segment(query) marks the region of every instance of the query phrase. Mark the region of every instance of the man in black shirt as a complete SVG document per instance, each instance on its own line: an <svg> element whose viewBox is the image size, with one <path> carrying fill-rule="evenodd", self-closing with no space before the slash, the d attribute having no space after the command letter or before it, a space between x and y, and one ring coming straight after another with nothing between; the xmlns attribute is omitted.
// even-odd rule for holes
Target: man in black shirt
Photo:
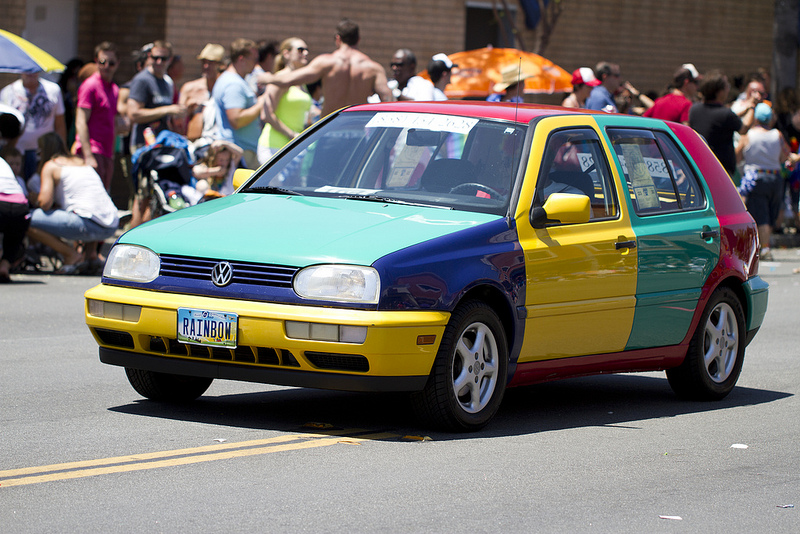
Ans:
<svg viewBox="0 0 800 534"><path fill-rule="evenodd" d="M734 132L745 133L753 123L755 106L758 102L754 101L754 97L750 97L740 117L725 105L730 88L727 77L721 71L712 71L706 75L700 89L704 102L695 104L690 108L689 119L689 125L696 131L705 138L710 147L728 173L732 177L736 170L736 159L733 142Z"/></svg>

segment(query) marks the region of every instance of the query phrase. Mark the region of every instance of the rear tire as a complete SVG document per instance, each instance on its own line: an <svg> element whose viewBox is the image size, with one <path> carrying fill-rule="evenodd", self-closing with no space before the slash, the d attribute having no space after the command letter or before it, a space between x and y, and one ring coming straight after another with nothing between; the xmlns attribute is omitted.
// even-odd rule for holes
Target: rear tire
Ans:
<svg viewBox="0 0 800 534"><path fill-rule="evenodd" d="M498 410L504 394L507 378L508 350L505 332L497 315L491 308L482 302L472 301L458 307L453 313L444 333L431 374L424 389L411 397L418 414L437 428L453 431L476 431L485 426Z"/></svg>
<svg viewBox="0 0 800 534"><path fill-rule="evenodd" d="M194 400L203 394L213 382L212 378L184 376L168 374L136 369L126 368L125 372L131 385L140 395L154 401L169 402L186 402Z"/></svg>
<svg viewBox="0 0 800 534"><path fill-rule="evenodd" d="M729 288L719 288L712 294L690 343L686 358L680 366L666 371L669 383L675 393L680 397L693 400L718 400L724 398L734 387L740 374L743 362L745 346L745 314L738 298Z"/></svg>

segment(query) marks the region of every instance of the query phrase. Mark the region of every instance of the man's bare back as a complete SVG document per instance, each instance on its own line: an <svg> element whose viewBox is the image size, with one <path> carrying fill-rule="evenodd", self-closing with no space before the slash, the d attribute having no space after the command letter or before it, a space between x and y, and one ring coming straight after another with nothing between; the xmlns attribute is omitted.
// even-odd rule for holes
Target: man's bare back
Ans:
<svg viewBox="0 0 800 534"><path fill-rule="evenodd" d="M321 116L325 116L337 110L350 105L367 102L367 98L376 92L383 101L391 101L393 97L387 83L386 73L381 66L356 48L340 43L336 51L316 57L306 66L292 71L275 74L266 73L259 75L259 82L272 83L283 86L306 84L321 80L324 99Z"/></svg>
<svg viewBox="0 0 800 534"><path fill-rule="evenodd" d="M354 104L367 102L368 97L377 92L383 101L392 100L391 93L388 87L385 71L380 65L358 50L344 45L331 54L329 60L330 67L322 78L323 93L325 97L321 114L324 116L343 107ZM383 87L385 92L381 94Z"/></svg>

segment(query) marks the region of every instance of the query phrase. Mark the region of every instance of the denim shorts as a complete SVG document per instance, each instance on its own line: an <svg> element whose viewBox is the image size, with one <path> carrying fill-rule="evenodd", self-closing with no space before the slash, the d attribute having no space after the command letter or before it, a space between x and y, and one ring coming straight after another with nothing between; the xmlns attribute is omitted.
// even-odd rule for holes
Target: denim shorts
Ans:
<svg viewBox="0 0 800 534"><path fill-rule="evenodd" d="M51 210L47 211L37 208L32 212L30 226L64 239L88 242L101 241L113 236L116 229L104 227L89 219L84 218L74 213L63 210Z"/></svg>

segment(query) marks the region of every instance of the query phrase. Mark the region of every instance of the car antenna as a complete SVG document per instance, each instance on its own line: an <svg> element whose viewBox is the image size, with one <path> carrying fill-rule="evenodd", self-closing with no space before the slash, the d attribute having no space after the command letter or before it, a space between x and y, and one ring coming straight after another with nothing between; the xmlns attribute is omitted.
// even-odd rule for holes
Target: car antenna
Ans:
<svg viewBox="0 0 800 534"><path fill-rule="evenodd" d="M512 133L513 137L513 145L512 160L511 164L510 169L511 174L510 181L512 188L514 184L514 175L515 171L514 158L516 153L517 137L518 137L516 128L515 131ZM519 82L517 85L517 97L515 100L515 114L514 119L515 129L517 125L518 117L520 86ZM521 55L518 59L518 78L522 77L521 76L521 62L522 58Z"/></svg>
<svg viewBox="0 0 800 534"><path fill-rule="evenodd" d="M518 82L516 86L517 95L515 101L515 124L517 120L518 111L520 96L520 83ZM521 55L518 59L518 81L521 77Z"/></svg>

